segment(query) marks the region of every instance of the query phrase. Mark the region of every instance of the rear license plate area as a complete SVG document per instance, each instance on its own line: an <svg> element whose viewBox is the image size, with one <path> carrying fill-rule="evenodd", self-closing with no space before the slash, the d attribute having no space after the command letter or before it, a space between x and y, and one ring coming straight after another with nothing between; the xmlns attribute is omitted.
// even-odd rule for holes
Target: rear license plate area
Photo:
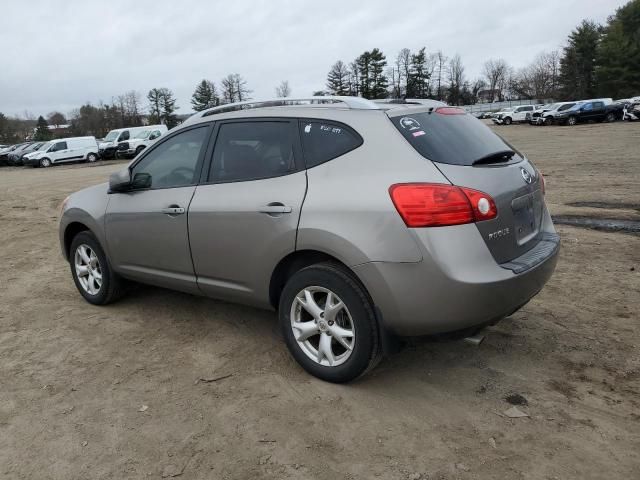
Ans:
<svg viewBox="0 0 640 480"><path fill-rule="evenodd" d="M542 215L542 200L540 191L535 191L517 198L512 201L512 207L516 240L518 245L522 245L526 243L536 236L539 231Z"/></svg>

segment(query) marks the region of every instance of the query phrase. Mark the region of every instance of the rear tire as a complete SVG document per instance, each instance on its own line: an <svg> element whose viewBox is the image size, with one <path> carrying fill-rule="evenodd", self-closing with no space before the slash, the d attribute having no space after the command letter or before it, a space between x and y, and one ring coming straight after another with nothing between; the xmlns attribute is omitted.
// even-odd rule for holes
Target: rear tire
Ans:
<svg viewBox="0 0 640 480"><path fill-rule="evenodd" d="M341 383L348 382L361 376L377 365L382 355L380 338L372 301L363 286L342 266L332 263L321 263L304 268L291 276L284 287L279 304L279 321L286 344L293 357L308 373L328 382Z"/></svg>
<svg viewBox="0 0 640 480"><path fill-rule="evenodd" d="M615 114L611 112L607 114L605 118L605 122L610 123L615 121L616 119Z"/></svg>
<svg viewBox="0 0 640 480"><path fill-rule="evenodd" d="M135 152L135 156L139 155L145 148L144 146L140 146L136 148Z"/></svg>
<svg viewBox="0 0 640 480"><path fill-rule="evenodd" d="M88 231L82 231L74 237L71 243L69 254L69 260L72 276L77 289L86 301L95 305L104 305L114 302L124 293L124 281L113 271L101 246L93 234Z"/></svg>
<svg viewBox="0 0 640 480"><path fill-rule="evenodd" d="M92 163L96 162L98 159L97 155L94 153L89 153L87 156L87 162Z"/></svg>

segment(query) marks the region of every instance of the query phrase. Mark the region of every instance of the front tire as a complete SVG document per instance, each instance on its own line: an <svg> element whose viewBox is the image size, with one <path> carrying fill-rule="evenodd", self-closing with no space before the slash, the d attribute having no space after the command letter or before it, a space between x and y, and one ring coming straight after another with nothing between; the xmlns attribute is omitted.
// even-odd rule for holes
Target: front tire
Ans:
<svg viewBox="0 0 640 480"><path fill-rule="evenodd" d="M51 167L52 165L52 163L50 159L45 157L45 158L40 159L40 161L39 163L41 167L46 168Z"/></svg>
<svg viewBox="0 0 640 480"><path fill-rule="evenodd" d="M297 362L309 373L323 380L336 383L344 383L358 378L376 365L381 357L381 344L372 302L364 288L344 267L331 263L323 263L307 267L295 273L286 283L279 302L279 319L287 347Z"/></svg>
<svg viewBox="0 0 640 480"><path fill-rule="evenodd" d="M608 113L605 118L605 122L610 123L615 121L616 119L614 113Z"/></svg>
<svg viewBox="0 0 640 480"><path fill-rule="evenodd" d="M570 126L575 126L577 123L577 118L574 116L569 116L567 120L567 125Z"/></svg>
<svg viewBox="0 0 640 480"><path fill-rule="evenodd" d="M123 291L123 281L112 269L100 244L91 232L83 231L75 236L70 247L69 259L72 276L77 289L86 301L95 305L105 305L113 302L119 298Z"/></svg>
<svg viewBox="0 0 640 480"><path fill-rule="evenodd" d="M511 125L512 121L513 120L509 117L506 117L503 121L504 125Z"/></svg>

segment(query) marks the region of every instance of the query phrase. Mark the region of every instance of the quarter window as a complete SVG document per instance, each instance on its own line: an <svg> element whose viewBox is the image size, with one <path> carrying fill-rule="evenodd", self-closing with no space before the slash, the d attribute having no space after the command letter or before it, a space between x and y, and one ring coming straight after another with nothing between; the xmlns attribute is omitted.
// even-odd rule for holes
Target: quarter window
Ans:
<svg viewBox="0 0 640 480"><path fill-rule="evenodd" d="M290 121L253 121L251 122L236 122L222 124L219 129L209 178L209 182L229 182L253 180L285 175L296 170L293 141L294 130Z"/></svg>
<svg viewBox="0 0 640 480"><path fill-rule="evenodd" d="M358 147L363 143L361 137L351 130L343 125L335 124L329 122L309 121L300 121L300 132L305 159L306 167L310 168L333 159L346 153Z"/></svg>
<svg viewBox="0 0 640 480"><path fill-rule="evenodd" d="M187 186L195 183L198 161L207 137L208 127L204 126L179 133L160 144L146 155L133 168L133 176L139 173L149 174L151 178L151 188L167 188Z"/></svg>

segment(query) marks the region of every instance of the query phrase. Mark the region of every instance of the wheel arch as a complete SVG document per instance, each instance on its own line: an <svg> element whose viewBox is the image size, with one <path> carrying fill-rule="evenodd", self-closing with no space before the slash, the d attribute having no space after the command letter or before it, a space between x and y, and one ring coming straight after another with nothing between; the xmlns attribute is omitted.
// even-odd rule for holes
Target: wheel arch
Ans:
<svg viewBox="0 0 640 480"><path fill-rule="evenodd" d="M88 231L93 233L89 227L83 223L78 221L73 221L66 226L64 231L63 238L63 252L66 259L69 260L71 243L75 237L80 233L84 231Z"/></svg>
<svg viewBox="0 0 640 480"><path fill-rule="evenodd" d="M293 251L281 259L274 269L271 276L269 286L269 299L273 308L277 310L281 294L287 280L296 272L304 268L317 263L330 262L340 265L342 267L352 275L354 279L358 281L369 295L367 288L352 269L347 266L344 262L332 255L322 251L310 249Z"/></svg>

